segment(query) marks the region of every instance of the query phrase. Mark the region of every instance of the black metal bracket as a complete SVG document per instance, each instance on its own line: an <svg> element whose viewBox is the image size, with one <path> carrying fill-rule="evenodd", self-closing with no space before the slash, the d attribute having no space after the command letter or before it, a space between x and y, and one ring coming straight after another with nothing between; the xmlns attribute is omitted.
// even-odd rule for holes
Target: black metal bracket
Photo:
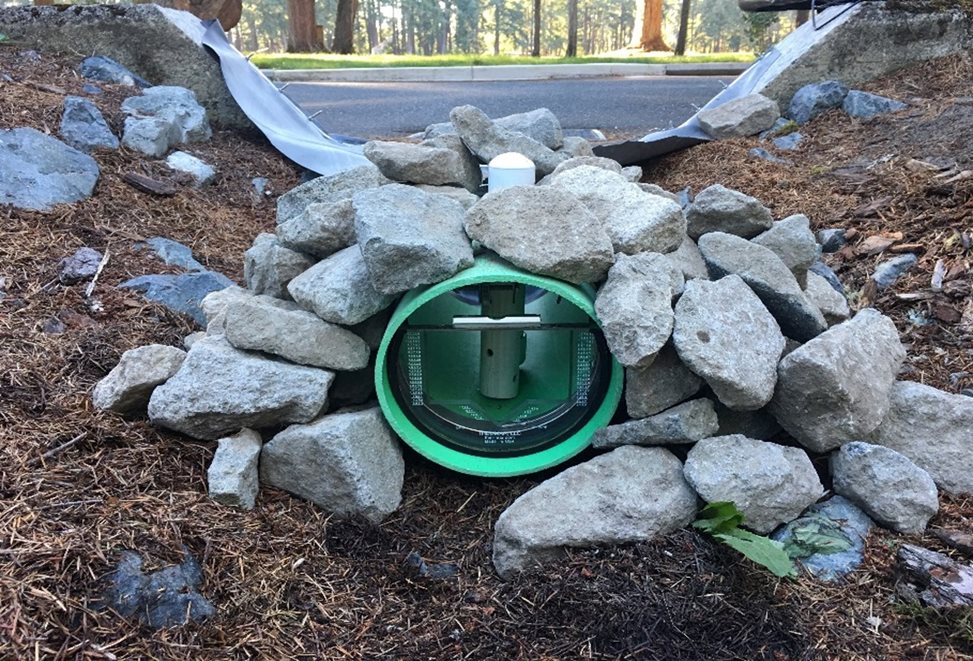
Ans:
<svg viewBox="0 0 973 661"><path fill-rule="evenodd" d="M832 0L811 0L811 9L810 9L812 25L815 31L819 30L826 26L850 10L862 0L854 0L846 1L847 6L826 21L819 24L817 19L819 14L830 7L841 3L836 3Z"/></svg>

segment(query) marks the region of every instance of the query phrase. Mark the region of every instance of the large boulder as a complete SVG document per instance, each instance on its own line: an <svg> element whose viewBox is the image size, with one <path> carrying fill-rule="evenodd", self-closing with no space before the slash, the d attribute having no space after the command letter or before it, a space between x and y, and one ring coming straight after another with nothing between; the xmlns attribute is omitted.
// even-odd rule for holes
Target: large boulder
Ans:
<svg viewBox="0 0 973 661"><path fill-rule="evenodd" d="M439 282L474 264L471 244L463 229L465 211L461 203L400 184L391 184L357 193L353 199L356 237L373 287L384 294L397 294L421 285Z"/></svg>
<svg viewBox="0 0 973 661"><path fill-rule="evenodd" d="M517 186L488 194L466 212L465 228L469 237L519 267L538 274L547 275L578 284L600 281L615 260L611 240L600 223L576 197L569 192L552 187Z"/></svg>
<svg viewBox="0 0 973 661"><path fill-rule="evenodd" d="M283 299L291 298L286 288L290 281L311 267L316 262L309 256L282 246L274 234L262 233L257 236L252 245L244 254L244 276L247 287L255 293Z"/></svg>
<svg viewBox="0 0 973 661"><path fill-rule="evenodd" d="M218 60L201 43L204 27L201 22L189 13L162 8L151 4L129 5L75 5L68 12L57 6L38 6L6 7L0 14L0 32L26 47L42 49L46 52L77 53L82 44L82 51L112 58L136 74L158 85L180 86L192 89L214 124L226 128L252 128L252 124L233 99L226 86Z"/></svg>
<svg viewBox="0 0 973 661"><path fill-rule="evenodd" d="M604 226L612 240L615 251L630 254L645 252L667 253L677 250L686 234L686 219L680 205L666 198L644 192L639 186L628 181L621 175L602 168L584 165L563 172L552 180L551 186L565 190L575 195Z"/></svg>
<svg viewBox="0 0 973 661"><path fill-rule="evenodd" d="M554 151L543 144L521 133L513 131L491 121L488 116L476 107L468 105L453 108L450 113L450 119L466 146L482 161L487 163L500 154L511 152L520 153L534 162L538 172L542 175L550 174L560 162L569 159L569 155Z"/></svg>
<svg viewBox="0 0 973 661"><path fill-rule="evenodd" d="M459 185L474 193L479 188L482 178L478 165L457 149L424 143L420 145L400 142L380 141L370 141L364 145L364 155L379 168L383 175L394 181L417 184L444 185ZM459 148L466 150L460 143Z"/></svg>
<svg viewBox="0 0 973 661"><path fill-rule="evenodd" d="M567 144L569 138L565 138L558 118L548 108L540 108L527 112L514 114L494 119L493 122L500 127L526 136L530 138L552 150L558 150ZM422 136L424 141L448 135L453 135L457 134L456 127L450 122L429 125Z"/></svg>
<svg viewBox="0 0 973 661"><path fill-rule="evenodd" d="M404 463L397 439L386 424L380 409L370 408L365 410L342 412L324 416L308 424L293 425L282 431L264 445L260 460L260 479L263 483L283 489L312 502L327 511L346 516L360 515L377 524L397 508L401 501L401 491L404 478Z"/></svg>
<svg viewBox="0 0 973 661"><path fill-rule="evenodd" d="M758 200L741 192L733 190L718 184L708 187L697 194L686 211L689 237L697 240L704 234L710 232L722 232L739 236L749 239L771 228L773 224L773 218L769 210Z"/></svg>
<svg viewBox="0 0 973 661"><path fill-rule="evenodd" d="M361 322L391 305L396 297L378 291L373 286L361 251L357 245L352 245L328 257L292 280L288 285L288 292L297 303L326 321L344 325L353 325Z"/></svg>
<svg viewBox="0 0 973 661"><path fill-rule="evenodd" d="M259 488L258 463L262 446L261 436L253 430L243 429L238 434L218 440L218 446L207 472L208 494L214 500L222 504L249 510L254 508Z"/></svg>
<svg viewBox="0 0 973 661"><path fill-rule="evenodd" d="M89 152L99 149L117 149L119 145L119 140L112 132L100 111L90 100L75 96L65 97L60 129L60 133L65 142L82 151Z"/></svg>
<svg viewBox="0 0 973 661"><path fill-rule="evenodd" d="M121 357L118 364L101 380L97 383L92 393L92 401L96 408L124 414L145 409L153 390L173 376L179 369L186 357L186 352L178 348L156 344L151 344L126 351Z"/></svg>
<svg viewBox="0 0 973 661"><path fill-rule="evenodd" d="M699 239L699 248L713 278L720 278L729 274L738 275L757 295L777 321L784 335L798 341L806 341L822 333L828 326L820 310L809 301L789 268L772 250L734 235L721 232L710 232Z"/></svg>
<svg viewBox="0 0 973 661"><path fill-rule="evenodd" d="M75 202L90 197L99 177L99 167L93 158L58 140L32 128L0 130L0 205L11 205L21 209L49 211L54 205Z"/></svg>
<svg viewBox="0 0 973 661"><path fill-rule="evenodd" d="M665 255L668 261L680 270L683 274L685 281L696 278L709 279L708 269L695 241L686 236L676 250Z"/></svg>
<svg viewBox="0 0 973 661"><path fill-rule="evenodd" d="M785 430L806 447L815 452L825 452L836 448L846 442L866 438L882 421L890 409L890 393L897 373L906 357L893 321L871 308L860 311L853 319L832 328L788 354L779 364L777 389L770 407L771 412Z"/></svg>
<svg viewBox="0 0 973 661"><path fill-rule="evenodd" d="M910 533L921 533L939 508L938 493L935 483L929 474L900 453L885 447L861 442L852 442L844 445L830 459L835 492L852 500L874 519L883 525L899 532Z"/></svg>
<svg viewBox="0 0 973 661"><path fill-rule="evenodd" d="M780 525L796 518L825 492L809 457L804 450L751 439L741 435L732 435L705 439L696 444L688 454L684 470L686 479L706 502L733 502L744 517L743 525L759 533L768 533Z"/></svg>
<svg viewBox="0 0 973 661"><path fill-rule="evenodd" d="M734 99L714 108L707 108L698 113L697 118L703 130L714 139L725 139L751 136L771 128L780 117L780 111L776 102L760 94L752 94Z"/></svg>
<svg viewBox="0 0 973 661"><path fill-rule="evenodd" d="M684 401L698 392L703 383L702 379L691 371L679 358L671 342L659 351L651 364L646 367L634 367L626 368L625 399L628 415L635 419L643 418L656 414Z"/></svg>
<svg viewBox="0 0 973 661"><path fill-rule="evenodd" d="M927 472L941 489L947 492L973 494L973 400L969 396L952 394L916 382L903 381L892 384L887 415L869 437L871 442L893 449L904 455Z"/></svg>
<svg viewBox="0 0 973 661"><path fill-rule="evenodd" d="M684 294L676 304L673 343L681 361L695 373L704 379L722 403L734 410L756 410L766 405L772 397L777 379L777 364L786 343L777 323L758 298L738 276L729 276L717 281L692 280L687 283Z"/></svg>
<svg viewBox="0 0 973 661"><path fill-rule="evenodd" d="M334 370L351 371L362 369L368 365L370 350L364 341L345 328L323 321L313 313L302 310L286 310L261 302L268 297L259 296L249 300L230 303L226 308L225 337L237 349L260 351L281 357L294 363Z"/></svg>
<svg viewBox="0 0 973 661"><path fill-rule="evenodd" d="M236 349L221 336L210 336L195 342L178 372L164 384L155 389L149 402L148 412L151 423L201 439L216 439L245 427L259 428L312 420L325 408L334 373L321 369L291 364Z"/></svg>
<svg viewBox="0 0 973 661"><path fill-rule="evenodd" d="M713 402L705 397L683 403L653 416L608 426L597 430L592 440L592 448L611 448L627 445L649 445L690 444L712 436L717 432L719 425Z"/></svg>
<svg viewBox="0 0 973 661"><path fill-rule="evenodd" d="M650 540L684 526L695 517L697 497L685 482L680 461L666 449L625 446L563 471L524 494L502 513L496 522L493 546L493 563L501 577L509 578L518 573L561 558L565 549Z"/></svg>

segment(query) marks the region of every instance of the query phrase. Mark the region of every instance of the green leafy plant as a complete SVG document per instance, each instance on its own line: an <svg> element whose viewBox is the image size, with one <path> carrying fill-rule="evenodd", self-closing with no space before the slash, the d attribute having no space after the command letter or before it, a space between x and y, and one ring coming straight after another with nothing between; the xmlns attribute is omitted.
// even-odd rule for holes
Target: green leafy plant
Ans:
<svg viewBox="0 0 973 661"><path fill-rule="evenodd" d="M795 577L797 573L794 563L785 551L782 544L763 536L755 534L741 528L744 517L732 502L712 502L701 510L698 518L692 525L739 552L752 561L765 567L775 575L781 577Z"/></svg>

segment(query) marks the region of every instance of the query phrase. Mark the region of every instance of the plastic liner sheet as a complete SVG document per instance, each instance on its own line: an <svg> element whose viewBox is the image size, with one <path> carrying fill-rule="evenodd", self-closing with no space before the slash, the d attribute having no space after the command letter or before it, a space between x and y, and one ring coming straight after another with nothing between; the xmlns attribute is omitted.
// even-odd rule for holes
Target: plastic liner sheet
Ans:
<svg viewBox="0 0 973 661"><path fill-rule="evenodd" d="M818 43L835 28L842 24L857 12L858 6L849 11L846 7L833 7L821 12L821 21L831 21L817 31L810 22L804 24L764 54L720 93L703 106L700 111L717 107L727 102L762 90L784 70L792 64L811 47ZM642 162L713 140L701 128L697 113L678 127L649 134L639 140L595 147L593 152L598 156L614 159L623 165Z"/></svg>
<svg viewBox="0 0 973 661"><path fill-rule="evenodd" d="M363 155L361 145L342 142L326 134L316 125L261 72L228 42L220 24L216 21L207 21L202 24L205 30L201 36L201 43L215 53L219 60L226 85L236 102L247 116L279 151L298 164L318 174L328 175L370 163Z"/></svg>

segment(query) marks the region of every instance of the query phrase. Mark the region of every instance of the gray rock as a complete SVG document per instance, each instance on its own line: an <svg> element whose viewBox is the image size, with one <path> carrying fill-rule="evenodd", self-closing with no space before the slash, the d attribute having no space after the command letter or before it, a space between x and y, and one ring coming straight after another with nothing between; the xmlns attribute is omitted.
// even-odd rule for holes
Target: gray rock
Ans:
<svg viewBox="0 0 973 661"><path fill-rule="evenodd" d="M560 163L549 176L549 182L562 173L581 166L589 166L596 167L607 170L616 174L622 175L622 166L616 161L612 159L594 156L584 156L580 157L574 157Z"/></svg>
<svg viewBox="0 0 973 661"><path fill-rule="evenodd" d="M564 136L562 148L557 152L571 158L594 155L593 149L588 139L578 136Z"/></svg>
<svg viewBox="0 0 973 661"><path fill-rule="evenodd" d="M775 138L772 141L773 145L780 150L788 151L792 151L797 149L803 139L803 135L798 132L793 132L786 135Z"/></svg>
<svg viewBox="0 0 973 661"><path fill-rule="evenodd" d="M206 115L206 110L197 102L194 92L184 87L159 85L144 90L141 96L125 98L120 109L131 117L152 117L168 121L176 127L178 132L175 143L189 143L207 141L212 134Z"/></svg>
<svg viewBox="0 0 973 661"><path fill-rule="evenodd" d="M355 243L354 222L355 213L351 197L337 202L311 203L298 215L278 225L277 230L278 241L282 246L295 251L309 254L319 258L325 258Z"/></svg>
<svg viewBox="0 0 973 661"><path fill-rule="evenodd" d="M827 329L827 324L822 314L807 298L793 274L783 261L769 249L736 236L720 232L710 232L699 239L700 250L712 276L717 279L730 274L739 275L759 298L777 321L783 334L798 341L807 341Z"/></svg>
<svg viewBox="0 0 973 661"><path fill-rule="evenodd" d="M289 311L263 302L266 297L258 296L246 301L231 302L226 309L225 332L226 339L237 349L260 351L281 357L298 364L343 371L352 371L362 369L367 366L370 352L366 343L347 329L323 321L312 313L302 310Z"/></svg>
<svg viewBox="0 0 973 661"><path fill-rule="evenodd" d="M132 245L136 251L148 249L155 253L165 264L178 267L186 271L207 271L206 267L194 258L192 250L188 246L165 237L153 237Z"/></svg>
<svg viewBox="0 0 973 661"><path fill-rule="evenodd" d="M187 174L191 176L196 187L201 187L210 183L215 179L216 171L212 166L200 159L188 153L181 151L175 151L166 158L166 164L173 170Z"/></svg>
<svg viewBox="0 0 973 661"><path fill-rule="evenodd" d="M889 448L856 441L844 445L831 457L831 471L833 476L835 492L850 499L881 524L898 532L911 533L922 533L930 518L935 515L939 506L936 484L926 471L917 466L905 456Z"/></svg>
<svg viewBox="0 0 973 661"><path fill-rule="evenodd" d="M379 408L370 409L326 415L309 424L293 425L278 434L265 445L261 454L260 469L261 482L283 489L339 515L360 515L377 524L400 505L405 464L397 440L386 424Z"/></svg>
<svg viewBox="0 0 973 661"><path fill-rule="evenodd" d="M739 434L758 440L771 440L782 431L782 428L768 411L764 408L751 411L734 411L717 401L714 405L719 422L719 427L715 435L720 436Z"/></svg>
<svg viewBox="0 0 973 661"><path fill-rule="evenodd" d="M196 331L185 336L183 340L183 345L186 350L190 350L195 343L200 340L206 337L207 333L204 331Z"/></svg>
<svg viewBox="0 0 973 661"><path fill-rule="evenodd" d="M95 96L101 95L104 92L101 88L93 84L87 83L82 85L81 89L84 93Z"/></svg>
<svg viewBox="0 0 973 661"><path fill-rule="evenodd" d="M446 147L433 146L428 144L416 145L402 142L370 141L364 145L364 155L379 168L383 175L394 181L418 184L443 185L460 185L473 192L479 188L482 178L479 167L457 150Z"/></svg>
<svg viewBox="0 0 973 661"><path fill-rule="evenodd" d="M845 290L840 280L834 271L822 261L817 261L809 267L809 271L815 273L825 279L832 288L843 296L845 295Z"/></svg>
<svg viewBox="0 0 973 661"><path fill-rule="evenodd" d="M92 393L92 401L96 408L125 414L144 410L154 389L172 377L179 369L186 357L186 352L174 347L156 344L152 344L125 351L116 366L102 379L95 386Z"/></svg>
<svg viewBox="0 0 973 661"><path fill-rule="evenodd" d="M602 280L615 259L611 241L601 224L575 196L564 190L552 186L538 187L518 186L487 194L466 213L465 228L469 237L519 267L538 274L547 275L578 284Z"/></svg>
<svg viewBox="0 0 973 661"><path fill-rule="evenodd" d="M643 253L635 256L620 255L608 273L607 280L598 292L595 302L595 309L610 351L621 364L630 367L644 367L649 365L668 340L672 332L674 316L671 303L673 295L668 262L659 253Z"/></svg>
<svg viewBox="0 0 973 661"><path fill-rule="evenodd" d="M607 426L596 431L592 439L592 447L597 449L618 447L625 445L647 445L691 444L714 435L718 428L718 421L713 402L708 399L702 398L685 402L663 412L644 419L631 420L623 423Z"/></svg>
<svg viewBox="0 0 973 661"><path fill-rule="evenodd" d="M805 292L808 298L821 312L829 326L833 326L848 319L851 313L847 300L844 295L834 290L825 278L813 272L808 272Z"/></svg>
<svg viewBox="0 0 973 661"><path fill-rule="evenodd" d="M443 196L458 202L462 205L464 209L468 209L474 205L480 198L464 188L449 186L436 186L420 184L415 187L430 194Z"/></svg>
<svg viewBox="0 0 973 661"><path fill-rule="evenodd" d="M416 188L399 184L390 185L357 193L353 199L356 236L372 285L377 291L387 294L397 294L421 285L439 282L474 264L471 244L463 229L465 211L459 202L426 193Z"/></svg>
<svg viewBox="0 0 973 661"><path fill-rule="evenodd" d="M136 617L149 628L158 629L181 626L191 622L201 622L216 615L216 609L197 589L203 578L202 568L184 546L185 560L181 564L167 567L148 574L142 572L143 560L134 551L123 551L117 568L110 574L109 585L105 595L107 604L124 617Z"/></svg>
<svg viewBox="0 0 973 661"><path fill-rule="evenodd" d="M119 140L112 132L100 111L91 101L78 96L67 96L64 101L64 108L61 120L60 133L66 143L84 152L90 152L97 149L117 149L119 145Z"/></svg>
<svg viewBox="0 0 973 661"><path fill-rule="evenodd" d="M827 229L819 230L816 237L823 253L834 253L841 249L847 242L845 238L845 229L837 228L831 228Z"/></svg>
<svg viewBox="0 0 973 661"><path fill-rule="evenodd" d="M125 67L110 58L96 55L85 58L80 64L80 72L85 78L102 82L144 88L150 87L153 85L132 72Z"/></svg>
<svg viewBox="0 0 973 661"><path fill-rule="evenodd" d="M493 120L497 125L505 129L522 134L542 144L552 150L559 150L564 145L564 138L560 122L553 112L546 108L539 108L531 111L509 115Z"/></svg>
<svg viewBox="0 0 973 661"><path fill-rule="evenodd" d="M634 367L626 368L625 400L628 414L631 418L638 419L654 415L686 400L696 394L704 382L682 363L671 343L667 343L658 353L655 359L649 366L640 368Z"/></svg>
<svg viewBox="0 0 973 661"><path fill-rule="evenodd" d="M244 428L259 428L312 420L325 408L329 389L334 379L332 372L316 368L289 364L236 349L220 336L208 336L194 344L178 372L153 392L148 405L148 412L151 423L201 439L216 439Z"/></svg>
<svg viewBox="0 0 973 661"><path fill-rule="evenodd" d="M258 299L262 305L275 307L287 311L303 310L300 306L289 300L283 300L264 295L256 295L252 291L236 286L232 286L206 295L200 305L201 309L207 320L206 335L225 335L226 311L231 303L244 302Z"/></svg>
<svg viewBox="0 0 973 661"><path fill-rule="evenodd" d="M325 321L346 325L357 324L391 305L396 296L381 293L372 286L364 259L358 245L353 245L338 252L325 259L292 280L287 288L292 298L304 308L312 311Z"/></svg>
<svg viewBox="0 0 973 661"><path fill-rule="evenodd" d="M939 487L946 492L973 494L973 429L973 403L968 396L952 394L915 382L901 381L892 385L888 413L868 438L871 442L896 450L927 471Z"/></svg>
<svg viewBox="0 0 973 661"><path fill-rule="evenodd" d="M757 297L738 276L731 275L715 282L692 280L687 283L684 294L676 304L673 342L679 357L686 366L705 380L722 403L735 410L756 410L767 404L773 395L777 376L777 364L785 343L778 324Z"/></svg>
<svg viewBox="0 0 973 661"><path fill-rule="evenodd" d="M919 261L915 254L903 254L888 260L880 264L869 278L875 283L879 290L892 286L896 281L913 267Z"/></svg>
<svg viewBox="0 0 973 661"><path fill-rule="evenodd" d="M779 423L800 443L815 452L825 452L836 448L845 442L864 438L880 424L889 410L889 397L895 377L906 356L894 325L889 319L874 309L863 309L853 318L828 330L787 355L778 365L778 385L770 410Z"/></svg>
<svg viewBox="0 0 973 661"><path fill-rule="evenodd" d="M750 148L749 154L754 157L774 163L783 164L790 164L792 161L778 157L771 153L767 149L760 147L755 148Z"/></svg>
<svg viewBox="0 0 973 661"><path fill-rule="evenodd" d="M780 117L780 111L776 102L760 94L750 94L724 103L717 107L704 109L697 114L700 125L705 132L715 139L725 139L750 136L771 128Z"/></svg>
<svg viewBox="0 0 973 661"><path fill-rule="evenodd" d="M628 181L634 183L639 183L643 175L643 171L641 167L637 166L628 166L623 168L621 174Z"/></svg>
<svg viewBox="0 0 973 661"><path fill-rule="evenodd" d="M103 257L101 253L89 247L81 247L71 255L61 260L58 265L58 279L63 284L72 284L93 278Z"/></svg>
<svg viewBox="0 0 973 661"><path fill-rule="evenodd" d="M74 202L88 198L92 194L100 172L95 159L54 138L31 128L0 130L0 205L11 205L21 209L48 211L55 205Z"/></svg>
<svg viewBox="0 0 973 661"><path fill-rule="evenodd" d="M262 444L261 436L253 430L243 429L238 434L218 440L218 446L207 472L208 491L210 498L222 504L249 510L253 509L259 488L258 465Z"/></svg>
<svg viewBox="0 0 973 661"><path fill-rule="evenodd" d="M686 212L689 236L696 240L707 232L722 232L747 238L751 238L771 228L774 222L770 211L755 198L717 184L709 187L697 194Z"/></svg>
<svg viewBox="0 0 973 661"><path fill-rule="evenodd" d="M157 117L127 117L125 121L123 130L122 145L129 149L154 158L158 158L164 155L172 145L178 142L179 129L170 119Z"/></svg>
<svg viewBox="0 0 973 661"><path fill-rule="evenodd" d="M522 154L533 161L539 173L543 175L551 173L561 161L567 160L568 155L555 152L539 142L520 133L512 131L492 122L480 109L468 105L453 108L450 114L450 119L465 144L481 161L488 162L502 153L515 152Z"/></svg>
<svg viewBox="0 0 973 661"><path fill-rule="evenodd" d="M799 124L804 124L829 109L840 107L849 92L848 88L839 81L831 80L806 85L798 90L793 96L788 109L787 116Z"/></svg>
<svg viewBox="0 0 973 661"><path fill-rule="evenodd" d="M799 518L789 523L771 537L782 543L786 552L817 579L832 583L857 568L863 562L865 541L873 523L871 519L849 500L841 496L835 496L824 502L813 505Z"/></svg>
<svg viewBox="0 0 973 661"><path fill-rule="evenodd" d="M771 228L752 239L753 243L768 248L777 255L791 271L802 288L806 287L808 269L819 258L820 249L814 235L810 229L810 220L802 214L796 214L774 223Z"/></svg>
<svg viewBox="0 0 973 661"><path fill-rule="evenodd" d="M792 521L823 494L824 489L807 454L802 449L783 446L737 435L701 439L689 452L684 469L687 481L707 503L726 501L733 502L744 517L743 525L759 533L769 533L780 525Z"/></svg>
<svg viewBox="0 0 973 661"><path fill-rule="evenodd" d="M696 496L686 483L679 460L665 449L626 446L565 470L525 493L501 514L496 523L493 545L493 563L501 577L506 578L563 557L564 549L650 540L682 527L694 518L696 511Z"/></svg>
<svg viewBox="0 0 973 661"><path fill-rule="evenodd" d="M885 97L857 90L851 90L846 96L842 105L843 110L852 117L862 119L869 119L879 115L895 112L908 107L905 103Z"/></svg>
<svg viewBox="0 0 973 661"><path fill-rule="evenodd" d="M160 303L170 310L190 316L201 325L206 324L206 318L199 306L204 297L210 293L234 285L232 281L224 275L211 271L205 271L172 275L147 275L134 278L121 283L118 288L138 290L148 300Z"/></svg>
<svg viewBox="0 0 973 661"><path fill-rule="evenodd" d="M423 141L446 135L456 135L456 129L451 122L441 122L428 125L425 130L410 137Z"/></svg>
<svg viewBox="0 0 973 661"><path fill-rule="evenodd" d="M639 188L645 192L667 198L679 204L684 208L685 206L680 199L680 195L670 192L655 184L649 183L638 183Z"/></svg>
<svg viewBox="0 0 973 661"><path fill-rule="evenodd" d="M551 182L551 187L563 189L575 195L604 226L612 240L615 251L630 254L645 252L669 253L679 248L686 233L686 218L680 206L668 199L642 191L637 184L630 183L622 176L601 168L589 166L580 166L557 175Z"/></svg>
<svg viewBox="0 0 973 661"><path fill-rule="evenodd" d="M255 293L283 299L291 298L286 286L291 280L310 268L315 262L311 257L280 245L275 234L263 233L258 235L253 244L244 254L244 276L247 287Z"/></svg>
<svg viewBox="0 0 973 661"><path fill-rule="evenodd" d="M709 279L709 273L706 265L696 243L686 235L678 248L674 251L665 255L667 260L682 271L685 280L696 279L694 278Z"/></svg>
<svg viewBox="0 0 973 661"><path fill-rule="evenodd" d="M321 204L332 206L350 200L357 192L390 183L373 164L367 164L327 176L316 177L294 188L280 196L277 201L277 223L282 224L302 214L312 204Z"/></svg>

